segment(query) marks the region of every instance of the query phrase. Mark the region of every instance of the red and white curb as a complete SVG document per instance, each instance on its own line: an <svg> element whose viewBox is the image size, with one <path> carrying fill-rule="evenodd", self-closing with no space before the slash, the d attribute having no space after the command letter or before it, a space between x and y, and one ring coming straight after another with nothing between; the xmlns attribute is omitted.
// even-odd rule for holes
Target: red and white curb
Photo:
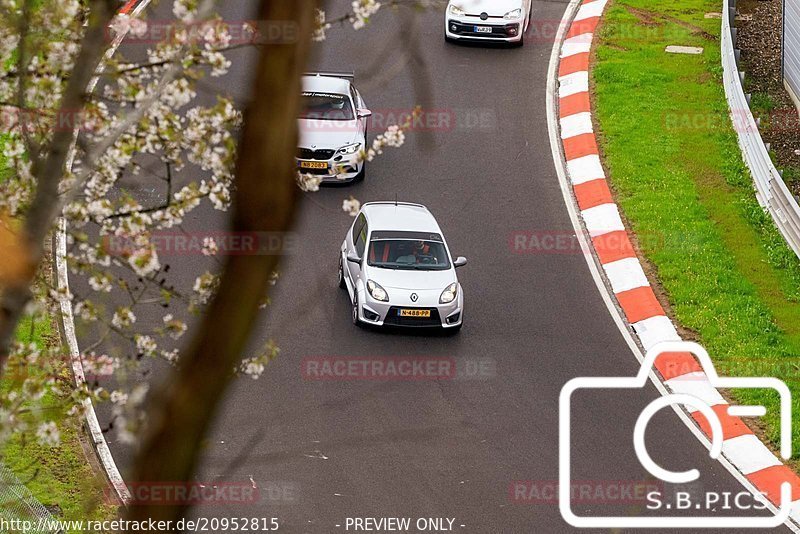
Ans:
<svg viewBox="0 0 800 534"><path fill-rule="evenodd" d="M131 494L115 462L90 399L86 399L84 403L85 421L97 457L119 501L124 504L130 502ZM80 387L86 383L81 355L76 334L71 301L62 301L60 305L62 333L69 349L75 382ZM62 218L58 222L58 227L55 238L55 256L57 287L69 295L69 273L66 257L67 249L66 220ZM152 0L130 0L120 9L120 13L132 16L138 16ZM115 38L105 57L110 58L116 51L124 38L124 34ZM74 143L67 160L67 167L72 168L74 154ZM87 92L92 92L99 78L95 76L87 88Z"/></svg>
<svg viewBox="0 0 800 534"><path fill-rule="evenodd" d="M645 352L661 342L681 340L679 334L657 299L633 247L607 182L593 129L589 88L590 56L593 37L608 0L585 0L578 6L577 0L573 0L565 18L578 7L572 22L562 30L562 38L556 42L551 77L557 64L557 84L551 83L548 105L557 142L553 149L556 165L568 186L572 211L580 226L575 230L588 234L587 244L596 258L588 257L591 269L596 261L600 267L594 271L602 276L601 291L613 293L616 311L624 316L625 321L617 321L627 335L626 323L631 327ZM763 493L774 507L780 505L780 487L783 482L791 482L793 506L790 529L800 531L800 478L765 446L741 419L727 414L727 403L712 384L690 352L663 353L655 362L663 393L684 393L696 396L709 404L722 423L724 441L722 448L724 458L736 470L737 478L752 491ZM688 408L695 425L707 439L711 436L710 426L703 415Z"/></svg>

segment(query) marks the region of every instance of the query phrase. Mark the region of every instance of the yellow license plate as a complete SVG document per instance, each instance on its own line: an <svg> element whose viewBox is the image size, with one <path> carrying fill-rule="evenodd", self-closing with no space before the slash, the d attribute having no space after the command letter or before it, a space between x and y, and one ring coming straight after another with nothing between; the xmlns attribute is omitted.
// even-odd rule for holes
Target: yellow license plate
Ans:
<svg viewBox="0 0 800 534"><path fill-rule="evenodd" d="M424 318L432 316L430 310L416 309L400 309L400 316L405 317L422 317Z"/></svg>
<svg viewBox="0 0 800 534"><path fill-rule="evenodd" d="M319 169L327 169L327 162L304 161L300 161L300 168Z"/></svg>

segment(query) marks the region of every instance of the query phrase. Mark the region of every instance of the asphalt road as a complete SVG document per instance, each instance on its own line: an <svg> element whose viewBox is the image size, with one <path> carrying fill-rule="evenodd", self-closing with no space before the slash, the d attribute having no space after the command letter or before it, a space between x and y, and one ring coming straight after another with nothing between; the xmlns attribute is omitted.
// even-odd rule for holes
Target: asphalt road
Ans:
<svg viewBox="0 0 800 534"><path fill-rule="evenodd" d="M552 42L530 37L523 49L452 45L444 43L441 10L412 13L404 9L381 12L363 31L334 27L314 60L321 70L355 70L358 87L377 118L420 105L444 122L410 134L406 146L389 150L369 166L366 182L348 187L333 187L305 195L294 236L269 311L262 317L253 347L272 337L282 349L261 380L238 379L216 419L197 480L212 483L255 483L260 489L256 503L204 505L194 509L198 517L277 517L284 532L322 533L344 531L347 517L454 517L454 529L465 532L570 532L554 500L513 499L514 481L531 481L527 488L548 488L558 479L558 395L563 383L576 376L633 376L639 367L601 300L583 257L576 253L515 254L510 245L516 231L567 234L573 233L550 153L545 108L546 77ZM398 199L426 204L442 226L454 255L465 255L470 263L458 272L466 300L465 326L458 336L443 336L373 331L350 324L348 297L336 285L336 251L352 220L341 210L342 200L352 195L363 201ZM572 420L574 477L606 489L622 481L643 481L648 478L632 451L632 429L640 410L658 393L650 386L623 398L611 395L577 397ZM454 379L430 381L356 380L312 380L302 373L307 358L356 357L377 360L407 356L455 361L462 375ZM664 413L654 418L647 435L652 457L668 469L700 468L702 480L686 489L696 495L706 491L740 492L744 489L720 464L710 461L704 448L673 413ZM246 99L249 52L242 51L229 76L206 87L206 96L218 90ZM578 504L581 513L642 514L643 501L611 505L591 499ZM223 230L224 218L210 209L200 209L186 222L187 231ZM567 2L534 1L534 17L542 27L560 21ZM175 257L171 275L188 287L199 258ZM226 2L222 13L230 20L250 19L252 2ZM110 446L124 474L131 453L109 432ZM344 11L350 3L343 0L328 5L330 18ZM130 188L159 195L150 184L131 180ZM157 324L162 311L155 310L141 322ZM476 363L486 366L478 376L464 376ZM170 3L161 3L154 16L167 16ZM109 421L108 410L100 410L101 420Z"/></svg>

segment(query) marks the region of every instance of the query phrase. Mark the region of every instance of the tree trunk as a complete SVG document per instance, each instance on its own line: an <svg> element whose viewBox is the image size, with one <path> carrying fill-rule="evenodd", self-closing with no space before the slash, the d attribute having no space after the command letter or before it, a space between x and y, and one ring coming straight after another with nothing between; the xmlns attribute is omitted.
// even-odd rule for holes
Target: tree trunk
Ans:
<svg viewBox="0 0 800 534"><path fill-rule="evenodd" d="M222 273L218 292L197 327L195 336L181 354L180 366L174 377L148 400L147 430L129 479L132 484L190 481L195 470L203 439L230 380L231 371L240 361L258 313L258 308L269 287L268 279L277 267L280 259L277 255L235 255L227 257ZM245 112L245 121L238 154L233 212L233 232L268 232L283 235L291 228L299 193L295 180L294 154L297 144L297 119L301 91L300 80L310 49L316 2L291 0L261 0L259 21L287 21L296 25L295 40L289 44L262 45L250 103ZM151 502L138 502L128 508L127 518L133 520L178 520L186 513L185 502L170 507Z"/></svg>

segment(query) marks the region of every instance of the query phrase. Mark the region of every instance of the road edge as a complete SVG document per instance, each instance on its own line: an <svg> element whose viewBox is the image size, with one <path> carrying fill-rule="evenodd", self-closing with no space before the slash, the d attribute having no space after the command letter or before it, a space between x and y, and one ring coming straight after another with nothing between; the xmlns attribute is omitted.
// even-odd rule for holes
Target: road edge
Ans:
<svg viewBox="0 0 800 534"><path fill-rule="evenodd" d="M85 424L91 438L93 448L102 468L118 499L123 505L131 501L131 494L116 464L101 427L91 399L85 399L83 403ZM74 379L77 386L80 387L86 384L84 371L75 329L74 317L71 302L65 300L60 302L61 316L61 331L69 349ZM70 294L69 285L69 271L66 260L67 243L66 228L66 221L63 217L58 219L58 228L56 233L54 246L57 286L64 294ZM129 0L120 10L121 14L137 16L147 7L151 0ZM116 52L127 32L115 38L105 57L110 57ZM73 162L74 144L67 161L67 167L71 169ZM94 89L98 78L94 77L87 89L90 93Z"/></svg>
<svg viewBox="0 0 800 534"><path fill-rule="evenodd" d="M600 158L593 128L589 90L590 56L594 32L609 0L571 0L565 12L551 54L546 93L548 126L553 158L563 196L587 265L611 316L637 360L641 363L646 350L661 342L681 340L677 330L659 304L637 257L608 186ZM719 461L736 479L774 514L778 513L776 506L761 495L779 495L780 482L791 479L794 493L800 489L800 478L768 449L738 417L722 416L724 436L723 453ZM690 392L721 406L728 404L710 384L694 358L687 354L675 354L655 363L661 376L651 370L649 378L661 395ZM673 404L673 410L701 443L710 450L710 440L689 412ZM794 532L800 533L800 499L792 502L793 513L785 525Z"/></svg>

